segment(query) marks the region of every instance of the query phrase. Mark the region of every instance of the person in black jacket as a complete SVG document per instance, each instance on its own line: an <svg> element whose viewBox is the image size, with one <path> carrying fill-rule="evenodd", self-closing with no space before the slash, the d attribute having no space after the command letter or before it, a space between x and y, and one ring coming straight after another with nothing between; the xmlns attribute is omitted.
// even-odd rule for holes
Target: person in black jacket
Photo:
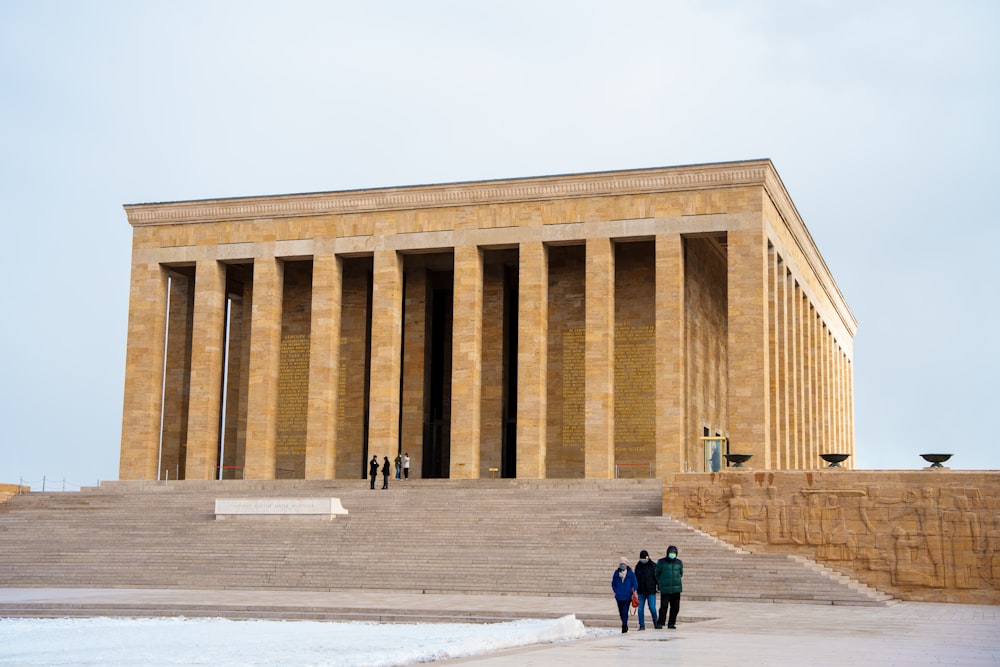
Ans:
<svg viewBox="0 0 1000 667"><path fill-rule="evenodd" d="M655 563L650 559L647 551L643 549L640 553L640 559L633 568L637 579L637 595L639 603L638 614L639 631L645 630L644 616L647 603L649 608L652 624L657 625L657 613L655 604L657 585L655 574Z"/></svg>
<svg viewBox="0 0 1000 667"><path fill-rule="evenodd" d="M382 489L388 489L388 481L390 473L390 462L387 456L384 458L384 462L382 468L383 484Z"/></svg>
<svg viewBox="0 0 1000 667"><path fill-rule="evenodd" d="M654 569L660 593L660 604L658 621L655 627L659 629L663 627L665 620L669 629L674 629L678 613L682 588L683 564L678 557L678 550L676 546L670 545L667 550L666 557L658 561ZM666 616L669 609L669 618Z"/></svg>
<svg viewBox="0 0 1000 667"><path fill-rule="evenodd" d="M379 468L379 464L377 460L377 456L374 454L369 464L370 487L373 491L375 488L375 482L378 474Z"/></svg>

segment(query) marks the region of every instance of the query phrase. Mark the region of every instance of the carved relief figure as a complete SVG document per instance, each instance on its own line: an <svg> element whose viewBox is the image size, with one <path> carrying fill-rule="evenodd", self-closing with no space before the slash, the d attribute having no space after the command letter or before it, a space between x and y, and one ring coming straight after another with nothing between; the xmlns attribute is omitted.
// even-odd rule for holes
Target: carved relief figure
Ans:
<svg viewBox="0 0 1000 667"><path fill-rule="evenodd" d="M848 531L844 511L837 496L831 494L826 497L826 503L823 508L821 521L822 531L822 543L817 550L817 558L827 560L853 560L855 555L856 547L852 534Z"/></svg>
<svg viewBox="0 0 1000 667"><path fill-rule="evenodd" d="M729 501L729 516L727 528L730 533L737 536L739 544L747 544L754 540L754 533L760 529L756 522L757 517L751 513L748 501L742 494L742 487L735 483L731 488L731 497Z"/></svg>
<svg viewBox="0 0 1000 667"><path fill-rule="evenodd" d="M806 538L806 510L804 506L804 497L797 493L792 496L791 504L788 508L787 515L787 522L789 533L789 538L792 543L801 545L805 544Z"/></svg>
<svg viewBox="0 0 1000 667"><path fill-rule="evenodd" d="M767 488L768 499L766 505L767 527L767 533L768 541L773 544L784 544L792 541L789 535L787 520L787 510L785 501L779 498L777 494L778 488L772 485Z"/></svg>
<svg viewBox="0 0 1000 667"><path fill-rule="evenodd" d="M868 532L873 537L875 549L879 546L878 541L879 533L869 513L870 511L874 513L879 503L879 491L878 487L868 487L866 496L862 500L859 509L860 517Z"/></svg>
<svg viewBox="0 0 1000 667"><path fill-rule="evenodd" d="M879 487L868 487L867 492L861 499L859 505L859 514L866 531L864 540L859 539L858 557L864 560L869 570L878 571L890 571L892 565L887 551L888 546L887 534L879 530L877 525L881 520L877 509L880 502ZM883 540L880 545L880 536Z"/></svg>
<svg viewBox="0 0 1000 667"><path fill-rule="evenodd" d="M985 551L982 571L985 578L991 583L994 588L1000 588L1000 514L996 514L993 518L991 527L986 536L986 547Z"/></svg>
<svg viewBox="0 0 1000 667"><path fill-rule="evenodd" d="M823 517L822 496L814 493L809 496L808 503L806 528L806 542L811 545L817 546L823 543L823 538L822 523Z"/></svg>
<svg viewBox="0 0 1000 667"><path fill-rule="evenodd" d="M908 508L893 518L898 519L908 515L913 514L916 518L923 549L933 567L933 580L926 585L935 586L941 586L944 582L944 569L942 560L941 519L937 501L935 489L931 487L924 487L919 498L908 493Z"/></svg>
<svg viewBox="0 0 1000 667"><path fill-rule="evenodd" d="M925 586L929 585L930 577L927 572L919 570L915 562L915 556L923 541L920 536L911 536L905 528L897 525L891 532L895 539L895 558L892 570L892 584L897 585L914 585Z"/></svg>
<svg viewBox="0 0 1000 667"><path fill-rule="evenodd" d="M978 578L976 574L977 554L982 551L980 547L981 534L978 515L970 511L968 497L956 495L953 499L954 508L944 512L942 518L946 563L951 573L951 584L958 588L976 588Z"/></svg>
<svg viewBox="0 0 1000 667"><path fill-rule="evenodd" d="M702 486L690 491L688 500L685 503L685 510L688 517L702 518L710 513L717 513L724 508L720 495L714 488Z"/></svg>

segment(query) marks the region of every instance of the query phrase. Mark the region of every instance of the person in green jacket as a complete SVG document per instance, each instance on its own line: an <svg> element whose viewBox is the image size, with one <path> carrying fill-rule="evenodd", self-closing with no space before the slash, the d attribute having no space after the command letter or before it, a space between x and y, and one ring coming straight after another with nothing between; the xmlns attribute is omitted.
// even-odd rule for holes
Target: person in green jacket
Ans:
<svg viewBox="0 0 1000 667"><path fill-rule="evenodd" d="M683 562L677 557L678 551L676 546L670 545L667 550L666 557L659 560L656 565L654 572L660 592L660 604L657 622L654 627L658 629L662 629L666 620L666 627L674 630L679 609L682 588Z"/></svg>

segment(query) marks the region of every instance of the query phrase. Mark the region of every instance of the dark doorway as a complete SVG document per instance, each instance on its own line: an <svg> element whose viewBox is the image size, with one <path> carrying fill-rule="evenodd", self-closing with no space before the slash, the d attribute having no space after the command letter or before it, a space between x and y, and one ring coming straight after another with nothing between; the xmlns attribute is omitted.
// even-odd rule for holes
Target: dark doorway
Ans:
<svg viewBox="0 0 1000 667"><path fill-rule="evenodd" d="M503 409L501 463L501 476L507 478L516 478L517 462L516 458L517 406L518 303L518 265L505 265L504 277L503 354Z"/></svg>
<svg viewBox="0 0 1000 667"><path fill-rule="evenodd" d="M450 461L451 383L451 352L453 305L453 271L428 271L426 324L427 328L426 365L425 421L424 425L422 478L449 478Z"/></svg>

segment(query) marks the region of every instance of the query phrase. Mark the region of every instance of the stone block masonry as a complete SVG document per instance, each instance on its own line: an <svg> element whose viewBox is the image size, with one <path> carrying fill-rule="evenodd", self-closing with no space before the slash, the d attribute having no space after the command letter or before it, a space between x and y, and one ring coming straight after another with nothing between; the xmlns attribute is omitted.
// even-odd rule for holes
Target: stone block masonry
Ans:
<svg viewBox="0 0 1000 667"><path fill-rule="evenodd" d="M606 479L618 475L658 477L706 468L704 436L727 437L733 451L753 453L755 466L776 469L814 469L820 449L853 454L853 338L857 324L769 160L371 190L127 205L134 240L120 466L122 479L323 479L363 477L369 459L409 454L411 477L479 479L489 477Z"/></svg>
<svg viewBox="0 0 1000 667"><path fill-rule="evenodd" d="M814 471L755 471L672 475L664 487L664 512L748 550L800 554L905 600L1000 604L1000 472L957 471L938 469L907 471L858 471L830 469Z"/></svg>

